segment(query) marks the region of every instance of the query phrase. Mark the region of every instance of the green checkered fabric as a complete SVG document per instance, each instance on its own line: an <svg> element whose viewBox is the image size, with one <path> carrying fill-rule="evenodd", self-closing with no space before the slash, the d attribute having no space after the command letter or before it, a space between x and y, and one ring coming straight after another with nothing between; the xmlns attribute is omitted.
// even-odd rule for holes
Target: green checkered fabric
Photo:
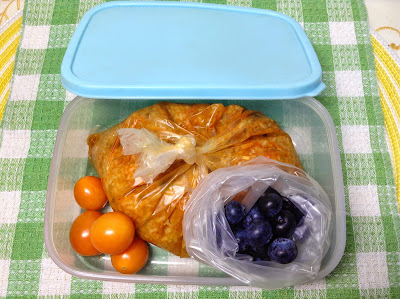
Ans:
<svg viewBox="0 0 400 299"><path fill-rule="evenodd" d="M60 66L69 41L77 24L87 10L105 1L101 0L39 0L26 1L23 22L23 35L17 56L12 89L0 128L0 203L2 207L0 214L0 298L24 296L88 297L177 298L346 298L367 297L400 298L400 218L396 200L393 174L380 103L366 11L363 0L207 0L210 2L275 10L291 16L300 22L310 39L320 60L323 71L323 80L327 87L317 99L328 109L334 121L338 137L344 178L346 201L347 241L344 256L336 269L322 280L309 284L272 291L240 286L228 287L128 284L85 280L70 276L55 265L44 248L43 237L43 223L46 192L51 158L60 118L65 108L75 96L64 89L60 81ZM201 264L198 271L204 275L217 275ZM158 257L168 259L167 255L160 250Z"/></svg>

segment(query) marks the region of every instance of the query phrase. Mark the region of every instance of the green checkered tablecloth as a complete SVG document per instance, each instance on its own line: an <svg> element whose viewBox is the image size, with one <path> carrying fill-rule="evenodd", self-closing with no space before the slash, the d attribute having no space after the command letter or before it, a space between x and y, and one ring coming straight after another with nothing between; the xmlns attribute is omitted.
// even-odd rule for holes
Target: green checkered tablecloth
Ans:
<svg viewBox="0 0 400 299"><path fill-rule="evenodd" d="M317 98L329 111L334 121L339 140L346 196L347 241L344 255L338 267L324 279L314 283L273 291L268 291L247 287L222 287L126 284L85 280L70 276L57 267L48 256L43 243L43 218L50 163L59 121L64 109L75 96L63 89L60 79L60 65L69 41L79 20L88 9L105 1L99 0L40 0L26 2L23 21L23 35L17 57L12 90L0 128L0 257L0 298L19 296L42 296L75 297L85 295L93 297L115 297L121 294L125 297L146 298L215 298L220 297L247 298L309 298L387 297L400 298L400 217L396 200L393 174L380 103L366 11L362 0L253 0L232 1L216 0L211 2L276 10L293 17L303 26L312 43L321 62L326 90Z"/></svg>

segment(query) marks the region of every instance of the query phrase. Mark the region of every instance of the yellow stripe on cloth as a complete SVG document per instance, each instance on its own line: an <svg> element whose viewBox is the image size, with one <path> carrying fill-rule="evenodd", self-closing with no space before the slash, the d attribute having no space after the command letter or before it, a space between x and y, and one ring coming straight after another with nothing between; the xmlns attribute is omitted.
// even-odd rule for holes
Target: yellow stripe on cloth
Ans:
<svg viewBox="0 0 400 299"><path fill-rule="evenodd" d="M13 38L13 40L11 40L11 44L9 41L8 45L9 46L5 45L4 51L2 48L0 51L0 71L6 65L15 54L17 49L20 38L20 34L18 32ZM0 47L3 47L3 45L0 45Z"/></svg>
<svg viewBox="0 0 400 299"><path fill-rule="evenodd" d="M381 88L384 92L383 97L381 95L381 102L383 100L393 107L391 110L391 114L392 113L396 119L400 119L400 97L399 92L396 86L387 70L388 69L383 66L381 61L377 59L376 64L377 74Z"/></svg>
<svg viewBox="0 0 400 299"><path fill-rule="evenodd" d="M1 119L5 109L5 105L7 101L5 100L8 98L10 90L9 86L7 90L7 91L3 97L4 101L3 99L0 103L0 121Z"/></svg>
<svg viewBox="0 0 400 299"><path fill-rule="evenodd" d="M20 31L22 23L22 16L21 16L12 23L10 24L8 28L4 28L6 29L0 34L0 46L3 47L7 42L12 37L18 32Z"/></svg>
<svg viewBox="0 0 400 299"><path fill-rule="evenodd" d="M0 121L1 121L10 91L10 82L12 75L15 62L15 56L20 39L20 35L22 20L22 16L16 19L13 23L9 24L7 28L1 28L2 33L0 35L0 101Z"/></svg>
<svg viewBox="0 0 400 299"><path fill-rule="evenodd" d="M396 188L396 193L397 201L400 207L400 60L393 50L389 48L383 40L376 32L371 32L371 37L375 60L379 85L380 98L383 111L386 129L392 154L393 167L394 171Z"/></svg>

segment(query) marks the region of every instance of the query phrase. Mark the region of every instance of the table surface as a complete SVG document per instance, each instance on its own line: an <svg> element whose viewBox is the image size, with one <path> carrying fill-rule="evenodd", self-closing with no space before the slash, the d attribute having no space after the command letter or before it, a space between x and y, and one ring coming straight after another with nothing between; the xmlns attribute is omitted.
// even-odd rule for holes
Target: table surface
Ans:
<svg viewBox="0 0 400 299"><path fill-rule="evenodd" d="M74 96L63 88L60 81L60 64L75 27L84 13L91 7L105 1L99 0L87 1L41 0L24 3L23 33L13 75L13 85L0 128L0 203L5 207L0 213L0 281L0 298L7 296L76 296L81 295L110 297L120 295L139 297L213 298L230 296L235 298L272 297L329 297L333 298L376 297L400 298L400 217L395 195L395 183L383 113L381 108L374 60L365 5L361 0L328 1L306 0L301 1L275 0L212 1L219 3L277 10L293 17L301 23L310 39L321 62L326 90L317 98L329 111L334 121L339 141L344 178L346 211L347 239L345 253L338 267L327 277L317 282L275 291L269 291L248 287L210 287L194 286L125 284L84 280L66 274L53 263L43 245L43 226L44 208L49 168L57 129L62 112Z"/></svg>

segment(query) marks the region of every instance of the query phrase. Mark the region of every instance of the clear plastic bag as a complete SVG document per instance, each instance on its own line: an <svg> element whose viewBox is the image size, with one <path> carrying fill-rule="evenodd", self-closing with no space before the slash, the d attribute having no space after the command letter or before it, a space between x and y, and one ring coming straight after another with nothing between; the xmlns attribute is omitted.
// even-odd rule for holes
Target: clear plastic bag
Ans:
<svg viewBox="0 0 400 299"><path fill-rule="evenodd" d="M316 181L299 168L262 157L258 157L246 163L236 166L221 168L209 174L196 188L187 203L183 221L183 234L188 254L199 261L215 267L249 285L266 289L275 289L311 281L315 278L320 268L322 260L330 245L332 210L329 198ZM281 264L270 261L263 261L255 262L249 255L237 253L238 245L224 214L224 206L240 192L245 191L247 195L241 200L248 212L260 196L270 185L283 196L287 197L305 216L293 235L298 249L298 257L290 264Z"/></svg>

